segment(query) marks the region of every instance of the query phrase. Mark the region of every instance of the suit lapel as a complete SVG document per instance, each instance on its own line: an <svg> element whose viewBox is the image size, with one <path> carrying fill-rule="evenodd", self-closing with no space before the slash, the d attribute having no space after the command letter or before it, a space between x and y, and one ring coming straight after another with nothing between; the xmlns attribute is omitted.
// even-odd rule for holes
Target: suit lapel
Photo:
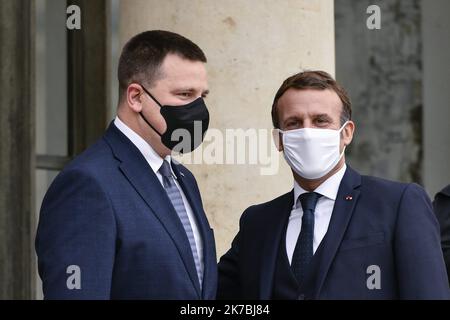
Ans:
<svg viewBox="0 0 450 320"><path fill-rule="evenodd" d="M353 213L360 194L358 187L361 183L361 176L349 167L348 167L339 187L328 230L321 244L318 249L306 276L307 282L305 282L303 289L307 297L318 299L323 284L333 260L342 241L346 230Z"/></svg>
<svg viewBox="0 0 450 320"><path fill-rule="evenodd" d="M177 214L174 209L166 193L154 172L151 169L143 156L127 137L120 132L112 122L104 137L112 149L115 155L121 162L119 168L133 186L137 192L149 207L164 227L176 246L187 270L193 284L200 298L201 296L197 273L190 246L186 234Z"/></svg>
<svg viewBox="0 0 450 320"><path fill-rule="evenodd" d="M199 192L193 181L189 181L189 176L182 166L173 161L172 162L172 167L174 172L177 177L177 180L190 204L196 219L200 234L201 234L203 246L204 272L202 292L204 298L211 296L211 290L214 285L210 280L208 282L209 276L213 274L213 270L210 268L216 268L217 260L216 262L215 250L213 250L214 243L210 243L209 239L210 231L210 227L203 209Z"/></svg>
<svg viewBox="0 0 450 320"><path fill-rule="evenodd" d="M450 197L450 185L447 185L444 189L439 192L438 194L442 194L441 195Z"/></svg>
<svg viewBox="0 0 450 320"><path fill-rule="evenodd" d="M264 243L260 255L261 271L259 285L259 299L266 300L271 298L275 268L279 247L280 249L280 243L283 232L283 228L287 225L289 216L292 209L293 201L293 191L292 191L281 197L279 204L272 205L272 212L269 213L269 220L264 224L271 229L266 232L262 232L265 236Z"/></svg>

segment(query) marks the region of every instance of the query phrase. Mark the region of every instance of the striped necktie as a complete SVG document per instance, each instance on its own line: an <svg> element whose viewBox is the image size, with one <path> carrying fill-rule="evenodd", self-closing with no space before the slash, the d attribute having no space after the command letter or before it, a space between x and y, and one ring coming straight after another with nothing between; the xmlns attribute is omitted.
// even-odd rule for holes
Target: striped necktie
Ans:
<svg viewBox="0 0 450 320"><path fill-rule="evenodd" d="M170 200L175 210L176 211L185 231L189 242L194 260L200 285L200 289L202 287L203 275L203 267L200 262L196 246L193 230L185 208L181 194L174 180L169 162L168 163L165 159L159 171L163 178L163 185Z"/></svg>

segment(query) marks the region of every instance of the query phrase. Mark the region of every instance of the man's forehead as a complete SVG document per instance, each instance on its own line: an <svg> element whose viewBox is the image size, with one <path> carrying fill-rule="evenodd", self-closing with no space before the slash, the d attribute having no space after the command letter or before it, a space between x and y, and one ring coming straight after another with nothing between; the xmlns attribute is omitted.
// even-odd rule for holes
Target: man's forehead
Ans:
<svg viewBox="0 0 450 320"><path fill-rule="evenodd" d="M204 92L208 91L208 85L207 78L201 78L193 76L165 76L161 78L155 83L157 87L163 87L165 91L170 91L175 92L173 91L188 92L200 92L204 93Z"/></svg>
<svg viewBox="0 0 450 320"><path fill-rule="evenodd" d="M338 95L332 90L327 89L323 90L309 89L295 90L297 89L289 89L281 96L278 102L278 107L286 111L296 111L314 114L318 114L338 111L339 113L342 108L342 103Z"/></svg>
<svg viewBox="0 0 450 320"><path fill-rule="evenodd" d="M317 102L321 103L334 102L340 102L340 98L334 90L330 89L300 89L290 88L280 97L279 101L292 102L292 101L297 102Z"/></svg>
<svg viewBox="0 0 450 320"><path fill-rule="evenodd" d="M184 60L173 63L165 63L161 66L162 80L171 86L184 87L187 89L193 88L197 89L200 87L205 87L205 83L207 82L207 74L206 69L204 63L200 62L195 62L188 60Z"/></svg>
<svg viewBox="0 0 450 320"><path fill-rule="evenodd" d="M173 77L180 76L190 74L206 74L206 70L205 63L200 61L194 61L186 59L174 54L170 54L165 57L161 66L161 71L169 76L175 76Z"/></svg>

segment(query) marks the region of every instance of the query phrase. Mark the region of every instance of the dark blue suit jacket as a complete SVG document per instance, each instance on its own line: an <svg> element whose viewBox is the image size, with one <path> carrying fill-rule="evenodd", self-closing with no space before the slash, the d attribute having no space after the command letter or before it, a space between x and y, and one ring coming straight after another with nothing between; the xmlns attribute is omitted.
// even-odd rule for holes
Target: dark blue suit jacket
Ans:
<svg viewBox="0 0 450 320"><path fill-rule="evenodd" d="M192 174L180 164L172 164L173 169L196 217L203 241L204 255L204 276L203 291L199 285L195 265L186 233L161 184L141 153L112 123L104 137L71 162L57 177L49 188L42 205L36 239L39 273L43 281L44 298L69 299L215 299L217 283L217 267L214 237L204 212L198 187ZM81 273L81 289L68 289L66 283L71 274L66 272L69 265L79 266Z"/></svg>
<svg viewBox="0 0 450 320"><path fill-rule="evenodd" d="M441 235L441 243L443 251L444 258L446 265L447 269L447 273L450 277L450 184L442 190L436 194L433 204L435 213L437 217L438 221L440 225Z"/></svg>
<svg viewBox="0 0 450 320"><path fill-rule="evenodd" d="M440 244L439 229L430 201L424 190L415 184L402 184L366 176L362 176L348 167L340 185L328 230L316 253L320 252L320 259L313 259L305 284L301 287L299 296L308 299L444 299L449 298L449 287ZM293 191L269 202L248 208L241 217L240 230L233 242L231 249L220 259L218 298L271 299L275 266L282 235L286 227L293 203ZM373 264L380 268L381 289L368 289L367 280L373 271L368 272L367 268Z"/></svg>

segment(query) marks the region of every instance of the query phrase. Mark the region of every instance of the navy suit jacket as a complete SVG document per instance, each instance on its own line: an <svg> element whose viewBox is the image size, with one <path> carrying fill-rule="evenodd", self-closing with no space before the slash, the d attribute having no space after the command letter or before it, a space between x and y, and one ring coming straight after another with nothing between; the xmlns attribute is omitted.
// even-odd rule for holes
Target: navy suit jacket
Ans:
<svg viewBox="0 0 450 320"><path fill-rule="evenodd" d="M45 298L54 299L215 299L217 283L217 267L214 237L204 212L198 187L193 175L181 164L172 163L172 167L196 217L203 241L204 255L204 275L203 290L200 290L195 265L186 233L163 187L141 153L125 135L112 123L103 137L73 161L59 174L50 187L43 201L36 239L39 273L42 279ZM72 265L79 267L81 278L81 289L68 289L67 282L73 281L72 274L67 268Z"/></svg>
<svg viewBox="0 0 450 320"><path fill-rule="evenodd" d="M340 185L327 233L316 251L315 256L320 254L320 259L313 259L306 277L307 281L301 287L299 297L311 299L449 299L449 287L440 244L438 224L432 210L431 202L422 188L415 184L403 184L366 176L362 176L348 167ZM272 294L275 265L282 236L287 225L293 202L292 191L269 202L248 208L243 214L240 221L240 230L233 242L231 249L220 259L218 298L270 299ZM374 265L379 267L381 289L369 289L367 283L373 271L367 268Z"/></svg>
<svg viewBox="0 0 450 320"><path fill-rule="evenodd" d="M450 277L450 184L442 190L436 194L433 204L436 215L440 225L441 233L441 243L443 251L444 257L445 262L447 267L447 273Z"/></svg>

